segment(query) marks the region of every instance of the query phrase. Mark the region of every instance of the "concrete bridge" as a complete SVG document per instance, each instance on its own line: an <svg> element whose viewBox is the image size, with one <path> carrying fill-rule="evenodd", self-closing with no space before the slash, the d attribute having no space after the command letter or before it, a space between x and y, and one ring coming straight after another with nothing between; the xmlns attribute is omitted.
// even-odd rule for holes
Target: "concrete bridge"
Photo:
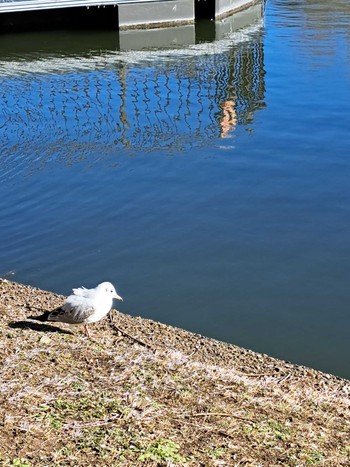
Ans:
<svg viewBox="0 0 350 467"><path fill-rule="evenodd" d="M120 29L165 27L169 26L190 24L194 22L196 18L202 18L219 19L249 7L264 0L0 0L0 30L9 30L19 24L34 25L41 20L45 23L50 23L50 18L61 16L65 13L74 18L81 26L88 17L96 22L105 20L108 25Z"/></svg>

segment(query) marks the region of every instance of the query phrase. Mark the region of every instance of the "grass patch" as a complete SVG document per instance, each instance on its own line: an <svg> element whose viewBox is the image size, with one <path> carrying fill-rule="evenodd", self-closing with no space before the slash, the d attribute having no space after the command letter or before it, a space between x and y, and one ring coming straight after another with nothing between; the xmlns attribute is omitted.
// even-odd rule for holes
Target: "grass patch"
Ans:
<svg viewBox="0 0 350 467"><path fill-rule="evenodd" d="M159 463L163 462L182 463L186 461L186 458L180 455L179 452L180 446L176 443L168 439L163 439L161 438L150 445L143 453L139 455L138 460L140 461L144 461L148 460L155 461Z"/></svg>

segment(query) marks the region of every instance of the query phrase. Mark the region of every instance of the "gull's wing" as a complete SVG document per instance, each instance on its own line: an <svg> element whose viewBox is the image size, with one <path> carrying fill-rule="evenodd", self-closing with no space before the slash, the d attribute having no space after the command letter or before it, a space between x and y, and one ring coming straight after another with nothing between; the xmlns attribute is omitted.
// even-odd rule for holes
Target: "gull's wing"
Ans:
<svg viewBox="0 0 350 467"><path fill-rule="evenodd" d="M66 300L62 307L51 312L48 316L48 321L55 321L62 322L70 324L77 324L84 323L86 319L87 319L96 312L96 309L94 303L91 299L78 295L70 295Z"/></svg>
<svg viewBox="0 0 350 467"><path fill-rule="evenodd" d="M72 290L74 295L86 297L90 295L89 294L95 289L88 289L82 286L81 288L73 288Z"/></svg>

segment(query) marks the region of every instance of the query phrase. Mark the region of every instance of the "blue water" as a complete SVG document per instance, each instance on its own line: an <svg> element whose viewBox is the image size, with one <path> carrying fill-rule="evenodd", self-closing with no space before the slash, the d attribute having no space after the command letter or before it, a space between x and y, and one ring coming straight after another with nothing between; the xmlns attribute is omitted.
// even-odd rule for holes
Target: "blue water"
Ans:
<svg viewBox="0 0 350 467"><path fill-rule="evenodd" d="M125 300L118 308L123 312L158 320L294 362L350 378L349 352L350 300L350 144L349 140L350 84L350 11L347 0L294 1L269 0L264 14L256 10L249 25L234 32L181 47L131 51L115 48L115 33L90 32L88 46L85 32L45 32L1 36L4 46L0 55L0 276L12 271L11 279L67 295L73 286L94 286L105 279L113 282Z"/></svg>

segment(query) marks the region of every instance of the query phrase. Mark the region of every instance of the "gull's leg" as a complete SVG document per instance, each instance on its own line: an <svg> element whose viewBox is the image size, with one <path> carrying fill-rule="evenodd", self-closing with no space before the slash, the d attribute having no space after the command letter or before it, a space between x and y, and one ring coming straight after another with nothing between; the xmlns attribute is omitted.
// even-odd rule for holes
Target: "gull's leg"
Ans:
<svg viewBox="0 0 350 467"><path fill-rule="evenodd" d="M91 338L88 328L86 324L84 324L84 329L85 335L91 339Z"/></svg>

